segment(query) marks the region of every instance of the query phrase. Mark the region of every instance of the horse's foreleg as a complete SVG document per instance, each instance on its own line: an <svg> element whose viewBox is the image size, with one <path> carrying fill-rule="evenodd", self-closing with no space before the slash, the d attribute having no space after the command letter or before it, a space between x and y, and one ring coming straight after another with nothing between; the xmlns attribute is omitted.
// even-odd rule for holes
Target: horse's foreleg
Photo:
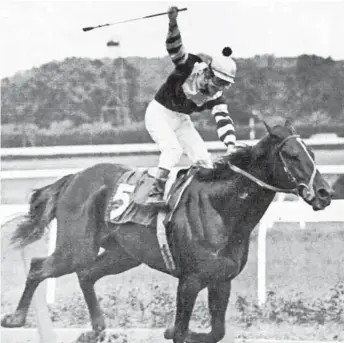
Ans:
<svg viewBox="0 0 344 343"><path fill-rule="evenodd" d="M185 342L190 343L214 343L219 341L225 332L225 328L224 324L225 320L225 314L228 304L231 287L231 279L229 276L227 280L223 278L222 281L212 281L208 286L208 304L211 317L211 324L212 328L210 333L199 333L189 330L185 338ZM226 275L237 275L237 265L233 262L226 259L225 261L228 267L228 271ZM175 336L176 326L166 329L164 335L165 339L171 339Z"/></svg>
<svg viewBox="0 0 344 343"><path fill-rule="evenodd" d="M89 310L93 330L99 333L105 329L105 321L94 289L94 285L96 281L105 276L108 275L118 274L142 264L128 255L126 253L118 244L114 250L107 250L97 257L95 262L89 269L85 269L77 273L82 291Z"/></svg>
<svg viewBox="0 0 344 343"><path fill-rule="evenodd" d="M190 320L194 306L196 300L199 292L206 286L196 275L191 275L180 279L179 282L177 292L177 305L175 322L173 336L173 343L183 343L187 335Z"/></svg>
<svg viewBox="0 0 344 343"><path fill-rule="evenodd" d="M190 331L189 332L184 342L191 343L215 343L220 341L224 337L225 333L225 316L228 304L230 294L231 286L231 282L229 279L228 281L216 282L208 286L208 305L211 318L211 333L198 333Z"/></svg>
<svg viewBox="0 0 344 343"><path fill-rule="evenodd" d="M219 342L224 337L225 333L225 317L230 295L231 289L231 280L225 280L227 281L218 282L211 284L208 288L208 302L209 310L211 317L211 331L209 335L210 336L208 342Z"/></svg>
<svg viewBox="0 0 344 343"><path fill-rule="evenodd" d="M24 325L26 320L27 315L30 304L35 291L40 283L47 278L61 276L73 272L73 270L68 260L54 253L50 256L45 258L32 258L30 268L23 293L14 314L5 315L0 324L5 327L20 327Z"/></svg>

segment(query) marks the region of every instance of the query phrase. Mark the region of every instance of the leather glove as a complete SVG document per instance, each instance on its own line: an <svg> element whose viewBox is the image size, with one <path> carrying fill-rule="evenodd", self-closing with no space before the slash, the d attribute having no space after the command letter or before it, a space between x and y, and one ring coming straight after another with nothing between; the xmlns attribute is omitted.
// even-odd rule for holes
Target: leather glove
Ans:
<svg viewBox="0 0 344 343"><path fill-rule="evenodd" d="M230 155L236 151L237 149L235 145L233 144L229 144L227 148L226 154L229 155Z"/></svg>
<svg viewBox="0 0 344 343"><path fill-rule="evenodd" d="M228 168L228 164L226 160L222 157L220 157L213 162L213 168L200 167L197 172L197 177L202 181L208 181L213 180L217 173L221 173L223 171L227 168Z"/></svg>
<svg viewBox="0 0 344 343"><path fill-rule="evenodd" d="M168 15L170 22L170 23L175 24L177 20L178 12L178 8L174 6L173 6L168 9Z"/></svg>

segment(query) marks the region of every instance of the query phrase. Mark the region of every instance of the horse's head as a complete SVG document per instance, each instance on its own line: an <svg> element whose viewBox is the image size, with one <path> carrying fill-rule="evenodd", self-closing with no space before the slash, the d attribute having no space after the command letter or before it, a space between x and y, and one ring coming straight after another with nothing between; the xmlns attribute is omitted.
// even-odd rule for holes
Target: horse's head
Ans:
<svg viewBox="0 0 344 343"><path fill-rule="evenodd" d="M314 153L306 146L289 121L286 121L285 126L278 125L271 128L265 123L269 135L258 143L256 148L257 156L267 158L270 166L271 182L277 187L285 189L295 189L302 198L316 210L322 210L330 204L333 191L329 185L317 169L314 158Z"/></svg>

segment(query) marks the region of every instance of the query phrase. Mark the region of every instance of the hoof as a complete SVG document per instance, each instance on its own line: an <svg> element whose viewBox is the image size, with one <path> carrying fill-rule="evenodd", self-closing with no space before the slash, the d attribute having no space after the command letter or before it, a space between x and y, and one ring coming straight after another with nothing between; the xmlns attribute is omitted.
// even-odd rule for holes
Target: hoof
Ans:
<svg viewBox="0 0 344 343"><path fill-rule="evenodd" d="M174 336L174 326L167 328L164 333L164 338L167 340L172 340Z"/></svg>
<svg viewBox="0 0 344 343"><path fill-rule="evenodd" d="M174 326L171 326L166 329L164 333L164 338L167 340L172 340L174 337L174 333L175 331ZM187 337L186 336L186 341L190 340L190 342L194 340L196 337L196 339L199 338L198 334L193 332L190 330L188 330ZM197 336L194 336L195 335Z"/></svg>
<svg viewBox="0 0 344 343"><path fill-rule="evenodd" d="M1 326L3 327L10 328L14 328L21 327L25 325L25 317L22 316L17 314L9 314L11 315L6 315L2 318L1 322Z"/></svg>
<svg viewBox="0 0 344 343"><path fill-rule="evenodd" d="M105 324L104 322L100 322L98 323L94 323L92 326L93 332L97 335L98 335L104 332L106 328Z"/></svg>

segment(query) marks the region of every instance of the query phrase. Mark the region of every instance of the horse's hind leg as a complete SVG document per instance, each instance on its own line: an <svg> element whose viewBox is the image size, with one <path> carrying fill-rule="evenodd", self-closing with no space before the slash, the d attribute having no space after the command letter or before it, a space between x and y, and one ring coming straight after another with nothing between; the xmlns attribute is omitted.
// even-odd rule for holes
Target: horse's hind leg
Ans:
<svg viewBox="0 0 344 343"><path fill-rule="evenodd" d="M103 331L105 328L105 321L98 301L95 293L94 286L95 282L106 275L118 274L140 265L141 263L130 256L116 243L116 247L111 247L111 250L105 250L102 254L98 256L95 262L89 269L85 269L77 273L78 275L80 286L84 295L89 311L93 330L97 332Z"/></svg>
<svg viewBox="0 0 344 343"><path fill-rule="evenodd" d="M56 217L58 221L58 232L62 240L58 242L55 252L51 256L44 258L36 258L32 259L29 273L26 282L24 290L16 310L14 314L5 316L1 322L2 326L9 327L19 327L24 325L29 307L34 293L39 284L47 278L57 277L74 272L82 269L89 264L94 263L99 247L99 233L103 224L102 216L107 188L103 186L89 196L77 213L71 210L66 202L61 202L60 206L56 211ZM61 218L62 225L59 224ZM71 193L69 197L74 196Z"/></svg>
<svg viewBox="0 0 344 343"><path fill-rule="evenodd" d="M32 258L29 272L26 281L25 287L16 310L14 314L5 315L0 324L5 327L20 327L24 325L30 304L35 291L40 283L47 278L54 277L58 277L70 273L74 271L71 266L69 260L56 252L51 255L51 256L43 258Z"/></svg>

